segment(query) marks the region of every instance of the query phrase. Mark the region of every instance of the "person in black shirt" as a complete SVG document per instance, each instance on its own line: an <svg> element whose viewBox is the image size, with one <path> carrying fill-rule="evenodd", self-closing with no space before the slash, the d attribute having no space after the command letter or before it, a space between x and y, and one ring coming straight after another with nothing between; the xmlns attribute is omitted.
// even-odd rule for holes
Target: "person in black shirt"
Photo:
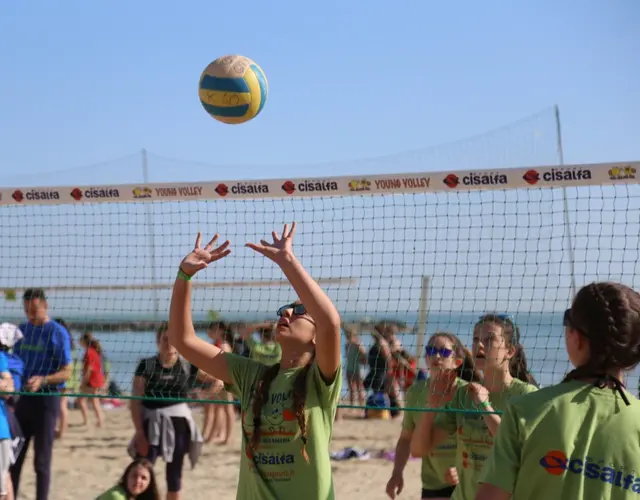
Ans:
<svg viewBox="0 0 640 500"><path fill-rule="evenodd" d="M141 360L136 368L133 384L133 395L145 399L132 401L131 410L135 431L133 444L135 448L135 457L149 459L153 464L161 455L166 463L167 500L175 500L180 499L181 481L184 457L188 454L194 465L202 442L202 436L192 416L190 408L186 403L191 388L197 378L208 378L205 374L179 357L175 348L168 343L167 325L163 324L157 332L158 355Z"/></svg>

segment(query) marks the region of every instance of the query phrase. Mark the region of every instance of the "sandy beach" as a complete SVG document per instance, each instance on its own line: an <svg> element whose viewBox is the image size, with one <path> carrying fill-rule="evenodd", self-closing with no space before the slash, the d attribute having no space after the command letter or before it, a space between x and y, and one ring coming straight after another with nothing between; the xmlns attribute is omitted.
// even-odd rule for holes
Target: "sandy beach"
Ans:
<svg viewBox="0 0 640 500"><path fill-rule="evenodd" d="M128 407L105 412L106 427L102 429L78 426L82 420L78 411L70 411L70 426L64 438L56 442L52 470L52 487L50 500L93 500L100 493L116 483L129 461L125 448L133 434ZM208 500L214 497L219 500L235 500L240 456L240 433L237 425L232 439L227 446L207 445L202 458L195 469L186 468L183 480L184 500ZM392 469L392 464L389 460L372 458L368 460L351 460L333 463L333 472L337 499L362 499L372 500L387 498L384 490ZM393 450L400 431L401 421L351 419L347 417L336 423L331 449L337 451L347 447L358 447L373 451ZM405 489L400 498L417 499L420 495L420 460L410 460L405 471ZM32 467L32 455L31 450L26 461L21 482L20 499L31 500L35 498L35 479ZM164 463L160 461L155 465L163 494L165 492L164 473ZM202 411L196 410L195 414L199 423L202 418Z"/></svg>

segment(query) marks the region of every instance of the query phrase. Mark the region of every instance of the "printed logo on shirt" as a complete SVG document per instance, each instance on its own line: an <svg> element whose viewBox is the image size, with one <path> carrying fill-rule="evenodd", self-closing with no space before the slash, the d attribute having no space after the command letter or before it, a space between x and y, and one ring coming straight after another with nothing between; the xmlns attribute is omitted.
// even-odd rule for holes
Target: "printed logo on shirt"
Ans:
<svg viewBox="0 0 640 500"><path fill-rule="evenodd" d="M295 464L295 458L293 454L279 453L258 452L253 455L253 462L257 465L276 465Z"/></svg>
<svg viewBox="0 0 640 500"><path fill-rule="evenodd" d="M625 473L624 471L627 467L610 464L606 464L603 460L595 460L591 457L568 457L563 451L557 450L550 450L545 456L540 459L539 463L550 475L557 476L561 476L566 472L583 476L588 479L597 480L625 490L630 490L636 493L640 493L640 478L631 473Z"/></svg>
<svg viewBox="0 0 640 500"><path fill-rule="evenodd" d="M299 428L296 415L293 406L293 395L291 390L284 392L271 392L266 402L261 409L261 423L260 442L269 445L285 444L295 439L299 432ZM244 410L242 417L243 426L248 434L252 434L253 430L253 414L248 415ZM251 410L251 406L247 409Z"/></svg>

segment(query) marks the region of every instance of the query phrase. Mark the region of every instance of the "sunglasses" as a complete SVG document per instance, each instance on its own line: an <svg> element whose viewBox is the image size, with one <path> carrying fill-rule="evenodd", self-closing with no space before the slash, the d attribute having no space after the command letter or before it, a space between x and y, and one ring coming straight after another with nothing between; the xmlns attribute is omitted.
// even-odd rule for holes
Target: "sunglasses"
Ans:
<svg viewBox="0 0 640 500"><path fill-rule="evenodd" d="M438 348L434 346L427 346L425 349L425 355L429 357L433 357L439 354L443 358L449 358L453 354L453 350L446 348Z"/></svg>
<svg viewBox="0 0 640 500"><path fill-rule="evenodd" d="M292 303L281 307L277 310L277 316L282 317L286 310L292 309L292 314L298 316L306 314L307 310L303 304L296 303Z"/></svg>
<svg viewBox="0 0 640 500"><path fill-rule="evenodd" d="M563 321L563 326L566 327L572 327L571 310L572 309L568 309L564 312Z"/></svg>

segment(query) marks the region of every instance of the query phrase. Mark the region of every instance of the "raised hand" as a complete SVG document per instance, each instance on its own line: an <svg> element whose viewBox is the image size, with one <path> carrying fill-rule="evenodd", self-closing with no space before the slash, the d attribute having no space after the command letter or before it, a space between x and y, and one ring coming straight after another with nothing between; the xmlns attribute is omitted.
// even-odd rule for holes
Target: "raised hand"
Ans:
<svg viewBox="0 0 640 500"><path fill-rule="evenodd" d="M296 228L296 223L294 221L289 229L289 224L285 224L281 237L277 232L273 231L272 234L273 242L270 243L265 240L260 240L260 244L248 243L245 246L263 255L278 264L293 255L292 243Z"/></svg>
<svg viewBox="0 0 640 500"><path fill-rule="evenodd" d="M468 385L468 391L470 396L472 400L476 405L480 405L488 401L489 401L489 391L483 386L477 382L473 382Z"/></svg>
<svg viewBox="0 0 640 500"><path fill-rule="evenodd" d="M201 233L198 233L195 244L194 250L183 259L180 265L180 269L187 275L192 276L199 271L205 268L210 264L225 257L231 253L229 248L230 243L228 240L218 247L213 248L218 239L218 234L214 235L211 241L203 248L201 248Z"/></svg>

